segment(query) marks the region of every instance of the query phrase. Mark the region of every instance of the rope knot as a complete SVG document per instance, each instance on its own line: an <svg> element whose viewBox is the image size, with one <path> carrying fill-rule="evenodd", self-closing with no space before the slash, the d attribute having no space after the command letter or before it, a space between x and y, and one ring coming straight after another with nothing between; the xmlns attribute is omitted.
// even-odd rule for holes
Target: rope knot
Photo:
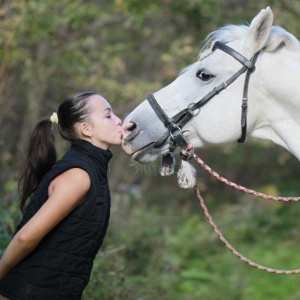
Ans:
<svg viewBox="0 0 300 300"><path fill-rule="evenodd" d="M180 154L182 159L188 161L186 160L190 160L195 157L194 150L194 146L193 148L192 144L189 144L186 149L181 151Z"/></svg>

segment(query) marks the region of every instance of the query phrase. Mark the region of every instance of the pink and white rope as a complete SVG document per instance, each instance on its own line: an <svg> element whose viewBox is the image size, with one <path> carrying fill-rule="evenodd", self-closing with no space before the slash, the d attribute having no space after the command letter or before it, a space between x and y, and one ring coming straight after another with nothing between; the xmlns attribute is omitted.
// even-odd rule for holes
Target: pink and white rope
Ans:
<svg viewBox="0 0 300 300"><path fill-rule="evenodd" d="M214 222L208 210L197 186L195 184L194 188L204 213L210 224L219 238L226 246L231 252L244 262L257 269L271 273L288 275L293 274L300 274L300 269L288 270L284 270L271 268L263 266L254 262L250 260L244 256L233 247L227 240L220 231ZM219 180L224 183L239 190L243 191L247 193L267 199L278 201L286 201L284 202L293 201L299 201L300 197L280 197L269 195L264 194L244 187L236 184L224 178L214 171L207 165L196 155L193 152L193 148L190 144L189 147L183 153L191 158L193 158L207 171Z"/></svg>
<svg viewBox="0 0 300 300"><path fill-rule="evenodd" d="M189 157L193 157L203 168L220 181L234 188L242 191L249 194L263 198L268 199L275 201L290 202L296 202L300 200L300 197L284 197L268 195L263 193L252 190L245 187L232 182L221 176L216 172L210 168L207 164L204 163L202 159L200 159L197 155L193 154L193 155Z"/></svg>
<svg viewBox="0 0 300 300"><path fill-rule="evenodd" d="M208 210L197 186L195 184L194 188L196 192L196 193L206 217L208 220L211 226L212 227L219 238L226 246L233 253L244 262L257 269L271 273L290 275L291 274L298 274L300 273L300 269L290 270L283 270L266 267L256 263L248 259L235 249L227 240L220 231L214 222Z"/></svg>

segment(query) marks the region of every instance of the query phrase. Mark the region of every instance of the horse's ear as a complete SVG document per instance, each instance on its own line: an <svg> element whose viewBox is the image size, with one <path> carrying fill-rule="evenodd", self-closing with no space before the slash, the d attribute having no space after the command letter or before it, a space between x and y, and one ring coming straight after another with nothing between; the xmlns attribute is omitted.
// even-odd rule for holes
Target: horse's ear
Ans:
<svg viewBox="0 0 300 300"><path fill-rule="evenodd" d="M265 9L262 9L258 15L253 19L249 27L249 31L244 41L247 48L255 53L263 48L268 38L273 21L273 15L272 11L269 6Z"/></svg>

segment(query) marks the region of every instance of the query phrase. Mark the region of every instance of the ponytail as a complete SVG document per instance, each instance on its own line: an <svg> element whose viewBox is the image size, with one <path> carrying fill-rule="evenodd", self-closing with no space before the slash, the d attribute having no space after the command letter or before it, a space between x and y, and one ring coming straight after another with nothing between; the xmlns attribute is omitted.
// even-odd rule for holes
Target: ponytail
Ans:
<svg viewBox="0 0 300 300"><path fill-rule="evenodd" d="M97 94L94 92L81 92L67 97L59 106L57 113L53 113L51 117L42 119L35 127L30 139L24 164L19 181L20 205L21 212L24 214L26 201L36 190L40 182L45 175L52 167L56 163L57 155L53 132L51 126L52 123L57 123L60 135L67 141L72 141L79 138L76 129L76 124L89 119L91 109L88 104L88 99L92 96Z"/></svg>
<svg viewBox="0 0 300 300"><path fill-rule="evenodd" d="M44 176L52 167L55 163L57 158L57 154L54 141L55 143L53 132L51 127L52 121L48 118L44 118L38 123L34 129L29 142L26 156L24 165L20 176L19 183L20 201L21 199L20 208L21 211L24 215L26 201L37 188L40 182Z"/></svg>

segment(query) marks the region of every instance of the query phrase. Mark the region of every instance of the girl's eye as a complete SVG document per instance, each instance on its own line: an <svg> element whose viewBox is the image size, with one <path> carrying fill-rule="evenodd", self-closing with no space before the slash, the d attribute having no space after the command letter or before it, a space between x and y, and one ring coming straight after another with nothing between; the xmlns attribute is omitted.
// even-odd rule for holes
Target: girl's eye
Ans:
<svg viewBox="0 0 300 300"><path fill-rule="evenodd" d="M199 70L196 75L197 77L203 81L207 81L214 77L215 76L203 70Z"/></svg>

